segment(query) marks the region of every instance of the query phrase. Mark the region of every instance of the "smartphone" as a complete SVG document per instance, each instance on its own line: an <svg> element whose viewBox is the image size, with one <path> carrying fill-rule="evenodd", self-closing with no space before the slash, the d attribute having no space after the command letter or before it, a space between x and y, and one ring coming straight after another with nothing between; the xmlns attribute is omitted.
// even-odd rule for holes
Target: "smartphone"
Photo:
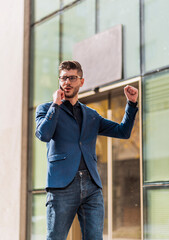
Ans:
<svg viewBox="0 0 169 240"><path fill-rule="evenodd" d="M63 92L62 96L62 100L65 99L64 92L63 88L60 86L59 85L59 90L60 88Z"/></svg>
<svg viewBox="0 0 169 240"><path fill-rule="evenodd" d="M63 91L64 91L62 87L60 85L59 88Z"/></svg>

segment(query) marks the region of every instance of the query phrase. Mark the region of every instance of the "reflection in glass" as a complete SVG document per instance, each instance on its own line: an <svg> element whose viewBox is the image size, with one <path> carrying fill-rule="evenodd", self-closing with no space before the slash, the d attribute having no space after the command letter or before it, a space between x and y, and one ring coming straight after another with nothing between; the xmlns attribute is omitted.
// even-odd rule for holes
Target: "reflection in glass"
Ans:
<svg viewBox="0 0 169 240"><path fill-rule="evenodd" d="M169 238L169 190L168 188L164 188L158 189L145 189L144 195L145 197L145 202L144 223L144 239L151 239L149 240L156 239L160 240L164 239L168 240Z"/></svg>
<svg viewBox="0 0 169 240"><path fill-rule="evenodd" d="M59 9L60 5L60 0L50 0L50 2L46 0L32 0L31 3L31 22L33 23L37 21L38 21L44 17L45 17L55 11Z"/></svg>
<svg viewBox="0 0 169 240"><path fill-rule="evenodd" d="M106 5L104 0L100 0L99 7L99 31L101 32L106 30L118 24L122 24L123 26L123 48L124 74L124 78L132 77L133 76L138 75L140 74L139 51L140 47L139 38L139 0L117 0L119 1L106 0Z"/></svg>
<svg viewBox="0 0 169 240"><path fill-rule="evenodd" d="M139 144L139 118L137 113L133 130L130 139L125 140L113 138L112 142L113 164L113 197L112 201L113 207L113 215L112 238L115 239L141 239L140 214L140 173ZM119 123L121 122L124 114L126 103L126 99L124 95L122 96L117 96L112 98L111 102L112 116L112 120Z"/></svg>
<svg viewBox="0 0 169 240"><path fill-rule="evenodd" d="M57 15L55 18L32 28L31 37L31 57L30 61L31 67L30 71L31 89L30 94L31 92L30 101L30 106L36 106L41 103L51 100L53 92L58 88L58 77L59 55L59 18Z"/></svg>
<svg viewBox="0 0 169 240"><path fill-rule="evenodd" d="M46 201L46 194L37 194L32 196L32 209L31 234L31 240L40 240L45 239L46 235L46 209L45 205Z"/></svg>
<svg viewBox="0 0 169 240"><path fill-rule="evenodd" d="M169 7L169 1L167 0L162 0L164 1L158 0L154 1L150 0L144 0L145 8L144 6L145 30L145 72L158 68L168 65L169 65L169 43L168 45L169 39L169 33L167 29L168 29L169 17L168 11Z"/></svg>
<svg viewBox="0 0 169 240"><path fill-rule="evenodd" d="M104 232L103 230L104 238L102 239L106 240L107 238L106 239L108 232L108 217L107 210L108 206L107 193L107 137L102 136L98 136L97 138L96 147L96 153L98 161L97 162L97 166L99 174L100 175L103 187L102 192L103 190L104 203L105 211L104 228ZM107 109L108 105L107 100L104 100L96 102L88 104L87 105L87 106L96 110L101 116L106 118L107 116Z"/></svg>
<svg viewBox="0 0 169 240"><path fill-rule="evenodd" d="M65 11L63 15L63 30L62 55L62 60L71 60L72 58L73 49L75 44L76 43L85 39L93 35L95 31L95 1L88 0L84 1L83 1L75 6Z"/></svg>
<svg viewBox="0 0 169 240"><path fill-rule="evenodd" d="M168 125L169 113L169 71L165 71L158 74L153 75L146 77L144 81L143 96L143 121L144 119L143 126L143 150L144 170L145 182L159 181L169 181L169 176L168 172L169 166L169 129Z"/></svg>
<svg viewBox="0 0 169 240"><path fill-rule="evenodd" d="M47 162L46 143L39 140L35 135L36 124L35 119L35 110L34 110L30 112L30 122L33 127L32 126L31 131L29 135L30 140L29 149L29 155L32 162L32 182L30 188L34 190L37 189L44 189L46 185L46 178L47 166Z"/></svg>

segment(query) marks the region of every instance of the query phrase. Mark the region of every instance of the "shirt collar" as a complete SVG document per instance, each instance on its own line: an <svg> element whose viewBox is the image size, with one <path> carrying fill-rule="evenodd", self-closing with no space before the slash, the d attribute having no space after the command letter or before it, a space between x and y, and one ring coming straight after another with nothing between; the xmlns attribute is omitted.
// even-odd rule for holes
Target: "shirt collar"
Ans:
<svg viewBox="0 0 169 240"><path fill-rule="evenodd" d="M65 106L75 108L80 106L80 104L78 100L75 104L76 105L72 105L69 100L64 100L62 101Z"/></svg>

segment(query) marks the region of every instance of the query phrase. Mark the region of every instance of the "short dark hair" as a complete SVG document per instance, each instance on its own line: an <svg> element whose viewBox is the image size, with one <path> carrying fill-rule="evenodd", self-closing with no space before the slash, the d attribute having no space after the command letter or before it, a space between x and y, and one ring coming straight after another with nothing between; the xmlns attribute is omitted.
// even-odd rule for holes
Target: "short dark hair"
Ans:
<svg viewBox="0 0 169 240"><path fill-rule="evenodd" d="M79 62L75 61L71 60L73 61L64 61L60 63L59 68L59 74L60 72L60 71L65 69L68 70L73 69L77 70L78 73L81 78L83 77L83 71L81 66Z"/></svg>

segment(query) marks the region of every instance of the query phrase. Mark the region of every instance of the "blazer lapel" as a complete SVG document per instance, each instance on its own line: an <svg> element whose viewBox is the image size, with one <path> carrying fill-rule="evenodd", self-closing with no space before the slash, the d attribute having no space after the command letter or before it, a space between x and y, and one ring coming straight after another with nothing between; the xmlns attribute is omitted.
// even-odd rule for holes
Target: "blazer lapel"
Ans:
<svg viewBox="0 0 169 240"><path fill-rule="evenodd" d="M74 117L70 110L62 103L59 107L61 108L68 113L73 117Z"/></svg>

